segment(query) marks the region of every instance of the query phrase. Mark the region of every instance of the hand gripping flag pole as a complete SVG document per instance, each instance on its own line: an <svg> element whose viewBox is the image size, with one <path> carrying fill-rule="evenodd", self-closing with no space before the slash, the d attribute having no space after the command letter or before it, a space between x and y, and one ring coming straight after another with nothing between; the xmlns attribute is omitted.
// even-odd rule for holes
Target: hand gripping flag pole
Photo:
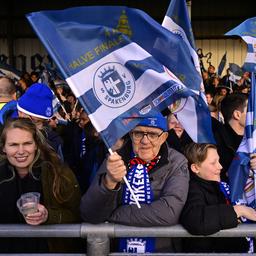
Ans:
<svg viewBox="0 0 256 256"><path fill-rule="evenodd" d="M138 208L141 208L141 205L140 205L136 195L135 195L133 190L130 185L125 175L123 178L123 179L131 194ZM113 155L113 152L111 148L108 149L108 150L111 155Z"/></svg>

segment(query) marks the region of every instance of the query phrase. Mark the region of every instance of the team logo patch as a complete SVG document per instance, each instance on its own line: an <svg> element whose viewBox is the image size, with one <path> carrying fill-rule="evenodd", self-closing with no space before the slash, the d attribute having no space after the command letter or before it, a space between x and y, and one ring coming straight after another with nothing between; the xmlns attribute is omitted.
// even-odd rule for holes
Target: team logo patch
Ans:
<svg viewBox="0 0 256 256"><path fill-rule="evenodd" d="M94 92L98 100L103 104L109 107L114 108L118 108L123 106L129 103L133 97L135 90L135 82L133 76L128 69L119 63L116 63L107 63L101 66L96 72L94 76L94 81L93 86Z"/></svg>
<svg viewBox="0 0 256 256"><path fill-rule="evenodd" d="M52 116L52 111L50 107L47 107L46 112L45 110L45 115L48 117Z"/></svg>

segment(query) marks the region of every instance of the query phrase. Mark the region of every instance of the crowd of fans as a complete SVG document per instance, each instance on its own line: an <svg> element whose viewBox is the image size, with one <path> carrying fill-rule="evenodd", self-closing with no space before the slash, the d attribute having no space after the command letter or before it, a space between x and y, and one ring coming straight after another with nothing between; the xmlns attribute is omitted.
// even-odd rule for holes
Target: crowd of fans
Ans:
<svg viewBox="0 0 256 256"><path fill-rule="evenodd" d="M112 148L114 154L109 154L105 145L90 121L87 114L64 80L58 79L44 81L38 72L25 73L17 82L6 76L0 77L0 124L1 128L0 145L0 223L26 223L31 225L86 222L95 223L110 222L135 226L168 226L180 223L192 234L201 235L210 235L222 229L236 227L240 222L240 217L256 222L256 211L245 205L232 206L228 193L223 192L228 186L229 181L227 171L244 134L246 109L251 85L249 73L245 72L239 81L231 81L229 71L222 78L216 75L214 66L210 65L207 71L202 74L206 97L212 119L212 129L217 145L193 143L175 115L171 111L144 116L135 128L117 142ZM155 252L248 252L248 243L245 238L237 239L236 244L228 238L224 239L195 238L184 239L130 237L113 240L113 250L132 253ZM0 252L58 252L83 251L82 241L75 239L38 239L18 238L8 239L2 238L0 242ZM23 217L16 206L16 202L21 195L28 192L39 192L41 196L37 212ZM123 179L125 174L139 201L139 208ZM256 159L253 153L250 163L252 169L256 169ZM57 102L57 110L52 102Z"/></svg>

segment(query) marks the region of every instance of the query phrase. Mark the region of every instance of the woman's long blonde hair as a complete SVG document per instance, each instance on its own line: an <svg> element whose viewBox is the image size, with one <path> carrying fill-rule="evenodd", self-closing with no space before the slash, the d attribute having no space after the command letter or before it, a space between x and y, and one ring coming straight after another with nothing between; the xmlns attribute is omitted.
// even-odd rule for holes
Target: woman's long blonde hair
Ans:
<svg viewBox="0 0 256 256"><path fill-rule="evenodd" d="M6 142L7 133L10 129L14 129L16 128L27 131L27 132L31 133L37 147L37 151L34 159L29 167L29 171L35 179L33 173L33 167L37 167L47 165L54 173L53 189L53 193L56 199L60 204L68 200L68 198L63 198L61 191L61 183L65 182L71 182L68 178L62 174L62 170L63 164L57 154L52 147L50 147L45 138L41 132L31 120L27 118L19 118L7 121L3 129L2 133L0 137L0 149L1 159L6 158L6 157L3 151L3 148Z"/></svg>

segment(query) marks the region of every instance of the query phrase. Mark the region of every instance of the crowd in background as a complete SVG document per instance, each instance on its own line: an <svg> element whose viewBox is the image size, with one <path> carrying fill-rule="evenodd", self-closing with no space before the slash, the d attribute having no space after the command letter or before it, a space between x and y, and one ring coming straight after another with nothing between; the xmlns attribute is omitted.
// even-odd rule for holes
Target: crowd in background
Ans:
<svg viewBox="0 0 256 256"><path fill-rule="evenodd" d="M205 186L205 181L216 182L229 182L227 173L228 168L244 134L246 109L251 85L250 74L246 71L238 81L231 81L229 71L221 78L216 75L214 66L210 65L207 71L202 74L207 102L212 118L212 129L217 145L203 145L201 149L196 147L174 114L167 110L161 113L165 115L166 129L161 120L156 116L157 124L154 128L148 123L142 123L129 134L120 139L113 147L113 151L120 152L121 157L117 155L109 157L107 148L90 121L87 114L70 89L67 83L59 78L45 80L40 72L24 73L17 82L4 76L0 78L0 117L2 134L1 139L1 154L7 155L7 160L12 163L5 151L8 145L17 143L24 144L29 143L34 145L32 162L39 163L46 161L49 165L43 166L42 173L53 166L55 173L51 179L50 196L56 199L54 203L60 212L69 209L66 216L56 212L59 219L47 219L52 203L48 198L50 193L44 191L45 186L34 181L34 170L37 176L37 165L32 169L33 179L28 179L29 189L35 189L43 194L45 205L34 218L24 220L29 224L79 222L83 220L94 223L109 221L129 225L147 226L156 225L172 225L177 223L181 214L181 223L193 234L211 234L225 228L235 227L239 223L238 218L245 217L255 221L256 217L248 208L231 207L229 196L223 196L216 184ZM150 169L159 165L167 168L163 159L177 163L179 158L179 166L166 176L159 170L159 177L153 174L146 177L152 182L154 196L146 204L148 208L139 211L135 208L118 208L115 200L121 196L119 184L126 173L124 156L130 158L127 162L127 166L136 161ZM207 252L224 252L231 251L240 252L246 250L244 244L238 248L230 248L228 241L217 245L216 240L203 241L183 242L190 251ZM140 146L152 142L158 158L151 156L147 159L142 152ZM184 196L176 195L177 203L169 194L176 193L161 182L165 181L175 188L172 178L176 177L175 185L182 184L182 189L177 187L175 192L180 191ZM27 141L13 142L8 136L8 132L13 129L19 130L18 136L28 137ZM199 204L206 199L197 200L202 194L195 196L195 189L199 192L202 188L208 192L210 199L203 205ZM175 216L170 222L166 214L171 204L175 204ZM212 169L208 166L204 169L201 164L210 159L208 153L213 155ZM109 201L103 216L104 211L98 213L96 208L104 201ZM122 151L129 146L136 154L136 148L140 159ZM83 196L81 208L82 214L82 219L77 216L79 209L77 201ZM2 178L0 172L0 191L10 177ZM39 129L45 138L39 140L33 129ZM79 187L79 193L76 189L66 198L61 198L60 195ZM214 169L215 174L209 177L201 174L206 170L210 172ZM181 242L172 243L172 250L179 250ZM29 118L35 125L23 123L20 118ZM9 223L9 219L5 219L4 214L0 215L0 223ZM160 242L167 247L159 247L163 251L167 251L171 244ZM44 251L46 247L46 240L37 245ZM189 186L187 172L188 168L193 178ZM27 187L22 179L18 179L17 185ZM40 113L44 105L51 113ZM154 142L165 136L161 143L155 147ZM53 155L47 155L48 147L54 150ZM121 170L119 174L112 173L116 166ZM20 223L21 219L13 216L15 223ZM6 241L2 241L0 245L0 249L5 247ZM188 159L188 167L184 168L186 160L183 155ZM49 146L45 149L43 145L46 141ZM251 166L256 165L252 156ZM65 188L60 185L59 181L65 183ZM157 241L147 240L151 245ZM94 200L94 195L99 201L99 205ZM47 246L52 249L52 240ZM12 119L18 122L10 125ZM61 167L66 174L61 175ZM72 208L72 204L76 204L77 209ZM56 108L52 103L55 97ZM21 189L16 193L27 192ZM145 131L140 127L149 127ZM6 166L6 162L1 162L2 166ZM119 199L125 204L131 203ZM196 216L200 216L203 221L199 220ZM194 159L190 157L194 151ZM169 153L176 157L170 158ZM204 154L198 153L204 149ZM143 221L137 224L141 217ZM188 201L185 200L188 192ZM101 173L97 176L99 168ZM185 204L182 215L181 210ZM168 168L173 169L171 164Z"/></svg>

